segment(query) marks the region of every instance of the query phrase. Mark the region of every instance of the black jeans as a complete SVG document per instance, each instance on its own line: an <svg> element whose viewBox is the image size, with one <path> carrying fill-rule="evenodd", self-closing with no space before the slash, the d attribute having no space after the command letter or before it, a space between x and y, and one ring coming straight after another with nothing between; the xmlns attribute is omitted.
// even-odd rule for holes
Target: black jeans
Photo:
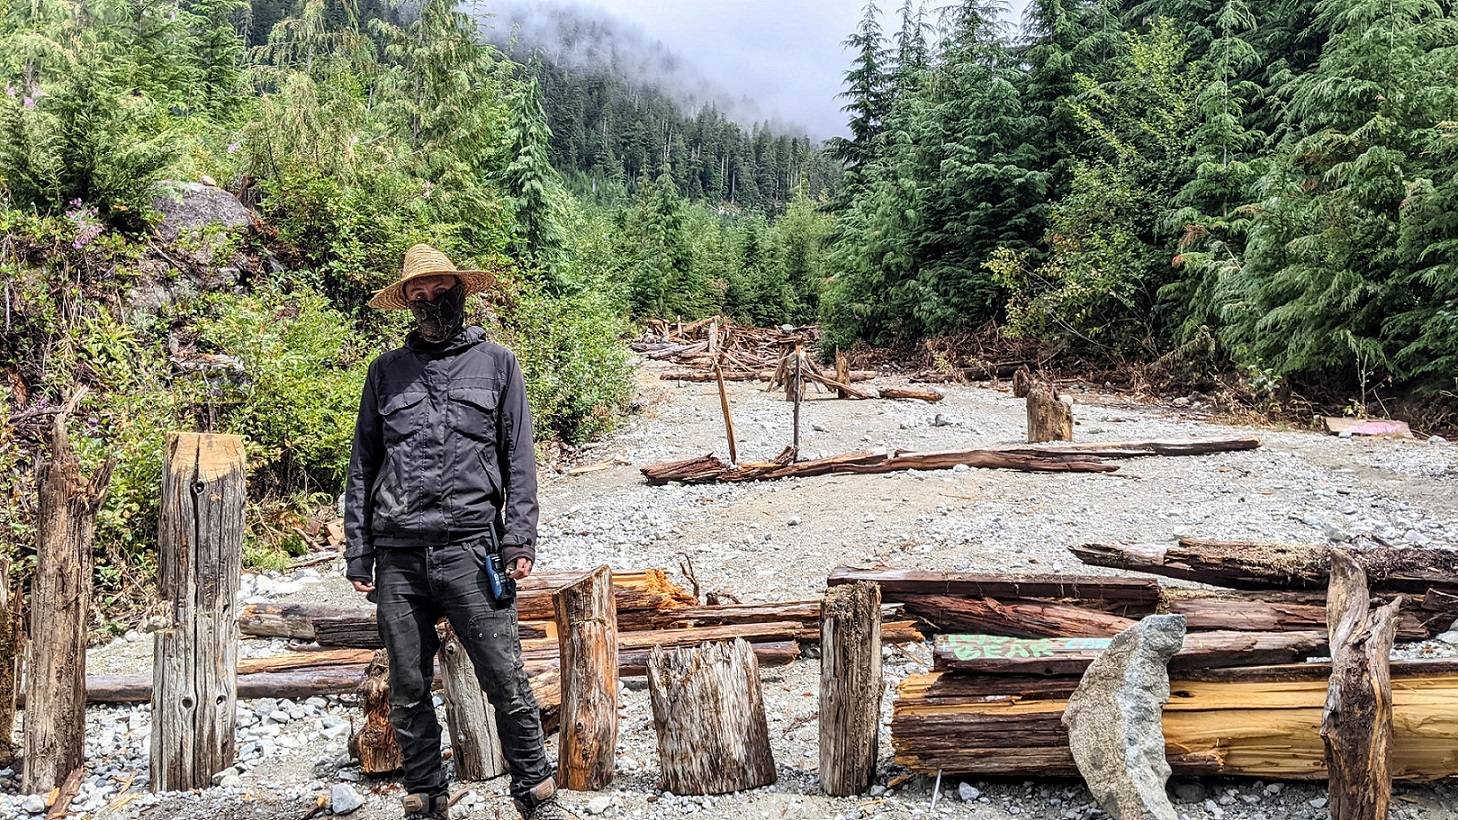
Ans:
<svg viewBox="0 0 1458 820"><path fill-rule="evenodd" d="M432 700L434 661L440 645L436 629L437 618L446 616L473 664L479 682L494 709L498 733L510 773L512 795L520 799L533 787L554 775L546 755L539 710L522 665L515 605L496 610L488 589L483 565L487 552L483 542L414 548L383 548L377 551L375 573L379 632L390 657L390 719L402 750L406 793L437 793L447 790L441 754L441 731Z"/></svg>

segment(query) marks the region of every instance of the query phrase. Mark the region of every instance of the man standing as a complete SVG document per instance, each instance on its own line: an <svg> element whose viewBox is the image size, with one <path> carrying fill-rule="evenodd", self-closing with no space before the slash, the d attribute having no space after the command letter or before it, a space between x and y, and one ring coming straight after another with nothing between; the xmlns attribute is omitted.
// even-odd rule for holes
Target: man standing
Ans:
<svg viewBox="0 0 1458 820"><path fill-rule="evenodd" d="M423 244L407 251L400 280L375 294L368 304L379 309L410 309L417 323L403 347L383 354L371 363L361 399L347 483L345 512L347 579L377 602L378 629L390 658L390 719L402 750L406 817L415 820L444 820L448 814L447 782L441 758L441 731L432 700L433 663L438 650L437 619L445 617L460 640L495 711L498 733L510 772L512 798L524 819L571 818L556 802L552 765L547 758L538 708L522 666L515 602L492 594L485 565L498 550L509 578L524 579L533 569L538 511L532 426L522 373L512 352L486 339L481 327L463 327L465 298L489 288L495 280L489 272L458 270L444 254Z"/></svg>

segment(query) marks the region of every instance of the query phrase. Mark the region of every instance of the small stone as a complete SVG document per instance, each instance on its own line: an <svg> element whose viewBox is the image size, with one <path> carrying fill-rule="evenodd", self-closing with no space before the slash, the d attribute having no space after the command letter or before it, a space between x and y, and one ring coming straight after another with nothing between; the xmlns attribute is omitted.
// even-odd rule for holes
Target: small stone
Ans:
<svg viewBox="0 0 1458 820"><path fill-rule="evenodd" d="M332 786L330 804L331 812L336 815L343 815L351 813L360 808L364 802L363 798L350 786L344 783L337 783Z"/></svg>
<svg viewBox="0 0 1458 820"><path fill-rule="evenodd" d="M274 723L281 724L289 722L292 718L288 712L281 709L275 709L267 714L267 719Z"/></svg>
<svg viewBox="0 0 1458 820"><path fill-rule="evenodd" d="M887 792L885 785L879 784L874 784L870 787L869 792L870 796L877 797L885 794Z"/></svg>
<svg viewBox="0 0 1458 820"><path fill-rule="evenodd" d="M1326 807L1329 799L1325 796L1319 796L1308 801L1309 805L1317 809L1322 809Z"/></svg>
<svg viewBox="0 0 1458 820"><path fill-rule="evenodd" d="M221 785L223 779L231 775L236 777L239 773L237 769L230 767L216 773L212 776L212 781L214 785Z"/></svg>
<svg viewBox="0 0 1458 820"><path fill-rule="evenodd" d="M1178 802L1191 804L1200 803L1206 800L1207 794L1205 787L1197 781L1185 781L1175 785L1173 789Z"/></svg>
<svg viewBox="0 0 1458 820"><path fill-rule="evenodd" d="M347 768L338 771L336 775L339 780L350 782L362 782L363 778L363 774L359 769Z"/></svg>
<svg viewBox="0 0 1458 820"><path fill-rule="evenodd" d="M1431 445L1441 445L1447 443L1445 437L1434 435L1427 438L1427 443Z"/></svg>
<svg viewBox="0 0 1458 820"><path fill-rule="evenodd" d="M1443 633L1437 636L1436 640L1451 645L1458 646L1458 629L1454 629Z"/></svg>
<svg viewBox="0 0 1458 820"><path fill-rule="evenodd" d="M586 811L592 815L600 815L607 811L612 805L612 798L606 795L602 795L592 798L586 805Z"/></svg>
<svg viewBox="0 0 1458 820"><path fill-rule="evenodd" d="M223 788L239 788L242 784L241 777L236 773L233 773L225 775L219 779L217 785Z"/></svg>
<svg viewBox="0 0 1458 820"><path fill-rule="evenodd" d="M975 802L981 795L980 790L970 784L965 782L961 782L958 787L958 793L960 798L965 802Z"/></svg>
<svg viewBox="0 0 1458 820"><path fill-rule="evenodd" d="M46 810L46 806L44 797L40 795L29 795L21 802L21 809L30 814L41 814Z"/></svg>

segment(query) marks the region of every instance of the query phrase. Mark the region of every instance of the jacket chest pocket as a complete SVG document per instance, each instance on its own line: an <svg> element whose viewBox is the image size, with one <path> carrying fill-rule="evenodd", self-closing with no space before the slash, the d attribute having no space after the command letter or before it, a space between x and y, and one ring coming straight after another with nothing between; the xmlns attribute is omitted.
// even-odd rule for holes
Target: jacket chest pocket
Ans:
<svg viewBox="0 0 1458 820"><path fill-rule="evenodd" d="M449 390L448 421L454 431L473 441L491 443L496 439L498 393L493 387L481 386L452 386Z"/></svg>
<svg viewBox="0 0 1458 820"><path fill-rule="evenodd" d="M426 393L422 391L410 391L396 394L385 399L379 408L383 429L384 438L387 443L399 442L409 438L426 425L429 408L425 401Z"/></svg>

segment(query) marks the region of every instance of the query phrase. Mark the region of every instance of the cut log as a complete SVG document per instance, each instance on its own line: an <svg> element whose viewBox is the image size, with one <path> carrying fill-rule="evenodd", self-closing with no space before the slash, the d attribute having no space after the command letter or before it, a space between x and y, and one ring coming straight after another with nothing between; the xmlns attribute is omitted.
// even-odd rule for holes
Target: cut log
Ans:
<svg viewBox="0 0 1458 820"><path fill-rule="evenodd" d="M10 561L0 556L0 767L10 767L15 759L15 751L12 744L12 740L17 701L17 686L21 679L21 663L24 647L23 610L23 594L13 593L10 587L9 571Z"/></svg>
<svg viewBox="0 0 1458 820"><path fill-rule="evenodd" d="M757 664L748 643L737 639L731 642L710 643L698 648L654 649L649 661L648 681L662 774L661 789L674 794L724 794L768 785L776 780Z"/></svg>
<svg viewBox="0 0 1458 820"><path fill-rule="evenodd" d="M893 400L917 400L929 403L941 402L945 397L943 393L935 390L900 387L881 387L876 389L877 394L880 399Z"/></svg>
<svg viewBox="0 0 1458 820"><path fill-rule="evenodd" d="M859 568L840 566L832 570L827 579L828 586L867 580L880 585L883 602L905 602L908 595L936 595L1004 599L1030 598L1099 601L1127 606L1141 615L1153 613L1161 600L1160 587L1154 579L1107 576L1075 575L980 573L958 573L900 569L887 567Z"/></svg>
<svg viewBox="0 0 1458 820"><path fill-rule="evenodd" d="M750 644L757 662L761 668L785 666L800 658L800 643L794 640L785 641L758 641ZM619 651L619 675L625 677L640 677L645 675L651 654L656 648L675 648L667 645L661 645Z"/></svg>
<svg viewBox="0 0 1458 820"><path fill-rule="evenodd" d="M1032 386L1026 398L1027 439L1031 444L1052 441L1073 441L1073 419L1071 406L1059 398L1052 386L1044 382Z"/></svg>
<svg viewBox="0 0 1458 820"><path fill-rule="evenodd" d="M751 481L836 474L875 474L912 470L938 470L964 466L988 469L1006 469L1028 472L1077 472L1104 473L1117 471L1117 466L1103 463L1095 457L1054 453L1033 455L1001 450L969 450L919 453L902 451L886 452L855 452L787 464L774 463L742 464L735 470L712 455L650 465L640 468L648 483L690 483Z"/></svg>
<svg viewBox="0 0 1458 820"><path fill-rule="evenodd" d="M562 716L559 737L559 770L557 780L561 787L581 791L601 789L612 780L614 773L614 754L618 731L618 637L611 569L603 566L556 593L554 603L560 646L560 663L562 687Z"/></svg>
<svg viewBox="0 0 1458 820"><path fill-rule="evenodd" d="M1163 713L1167 758L1176 774L1312 780L1327 778L1320 728L1330 672L1329 664L1309 663L1284 666L1183 671L1172 675L1172 696ZM896 762L923 773L976 774L1021 777L1073 776L1077 774L1061 719L1067 696L1078 679L982 675L937 672L909 676L901 684L893 709L891 730ZM1411 661L1392 663L1394 732L1392 774L1399 780L1431 780L1458 775L1458 661Z"/></svg>
<svg viewBox="0 0 1458 820"><path fill-rule="evenodd" d="M907 611L920 617L942 632L978 632L1023 638L1058 637L1113 637L1134 624L1133 619L1086 607L1046 601L1010 599L1004 603L994 599L936 595L903 594L898 596L906 605Z"/></svg>
<svg viewBox="0 0 1458 820"><path fill-rule="evenodd" d="M451 741L452 757L459 778L471 781L485 781L506 772L506 763L499 740L495 711L477 679L474 666L453 630L447 626L442 629L439 665L444 673L443 690L447 723Z"/></svg>
<svg viewBox="0 0 1458 820"><path fill-rule="evenodd" d="M1155 440L1068 443L1014 446L998 448L999 452L1029 455L1053 454L1072 457L1077 456L1102 459L1117 459L1160 456L1169 457L1197 456L1228 452L1236 452L1259 449L1261 440L1255 436L1217 439Z"/></svg>
<svg viewBox="0 0 1458 820"><path fill-rule="evenodd" d="M363 702L364 722L360 729L351 736L347 747L351 757L359 761L361 769L366 774L383 775L398 771L402 765L402 753L393 728L389 721L389 659L385 651L379 650L367 667L363 680L356 679L357 690Z"/></svg>
<svg viewBox="0 0 1458 820"><path fill-rule="evenodd" d="M30 704L23 729L24 764L21 788L24 793L42 793L61 786L68 775L84 764L86 654L92 584L92 547L96 516L104 497L114 463L114 455L88 479L82 476L80 462L68 439L64 411L53 422L49 453L38 468L38 507L36 519L37 564L32 583L30 610L30 659L26 672L26 701Z"/></svg>
<svg viewBox="0 0 1458 820"><path fill-rule="evenodd" d="M935 636L934 665L936 669L956 669L986 674L1061 675L1079 674L1110 645L1110 638L1020 638L975 634L946 634ZM1327 636L1325 632L1310 631L1286 633L1232 632L1189 633L1182 649L1170 662L1170 670L1181 670L1292 663L1327 651Z"/></svg>
<svg viewBox="0 0 1458 820"><path fill-rule="evenodd" d="M1332 652L1331 673L1320 731L1329 775L1329 810L1332 820L1366 820L1386 817L1391 796L1390 762L1393 738L1393 708L1389 661L1395 630L1395 613L1401 604L1401 597L1372 612L1365 573L1348 552L1331 550L1328 619Z"/></svg>
<svg viewBox="0 0 1458 820"><path fill-rule="evenodd" d="M320 617L337 617L374 611L373 607L346 608L319 604L299 603L281 604L246 604L241 607L239 617L240 634L261 637L278 637L309 641L316 640L314 619Z"/></svg>
<svg viewBox="0 0 1458 820"><path fill-rule="evenodd" d="M1137 571L1241 589L1296 588L1324 588L1328 581L1329 546L1181 538L1176 545L1087 544L1069 549L1085 564ZM1421 595L1431 589L1450 594L1458 594L1458 550L1385 546L1351 553L1353 558L1366 574L1373 593L1411 593Z"/></svg>
<svg viewBox="0 0 1458 820"><path fill-rule="evenodd" d="M167 625L155 633L150 758L150 787L153 792L190 790L211 787L213 775L231 766L235 759L236 675L239 637L235 607L240 579L246 493L243 439L235 435L170 433L166 442L159 531L159 589L167 614Z"/></svg>
<svg viewBox="0 0 1458 820"><path fill-rule="evenodd" d="M857 795L869 786L876 767L882 690L880 619L880 590L875 584L865 582L828 588L825 595L821 625L821 652L819 726L819 771L822 787L829 796Z"/></svg>
<svg viewBox="0 0 1458 820"><path fill-rule="evenodd" d="M1326 597L1324 592L1267 590L1259 592L1216 591L1167 587L1162 590L1161 612L1185 615L1190 631L1250 631L1271 632L1302 631L1326 628ZM1405 611L1398 614L1396 636L1399 641L1425 640L1446 630L1452 623L1452 610L1446 613L1423 611Z"/></svg>

